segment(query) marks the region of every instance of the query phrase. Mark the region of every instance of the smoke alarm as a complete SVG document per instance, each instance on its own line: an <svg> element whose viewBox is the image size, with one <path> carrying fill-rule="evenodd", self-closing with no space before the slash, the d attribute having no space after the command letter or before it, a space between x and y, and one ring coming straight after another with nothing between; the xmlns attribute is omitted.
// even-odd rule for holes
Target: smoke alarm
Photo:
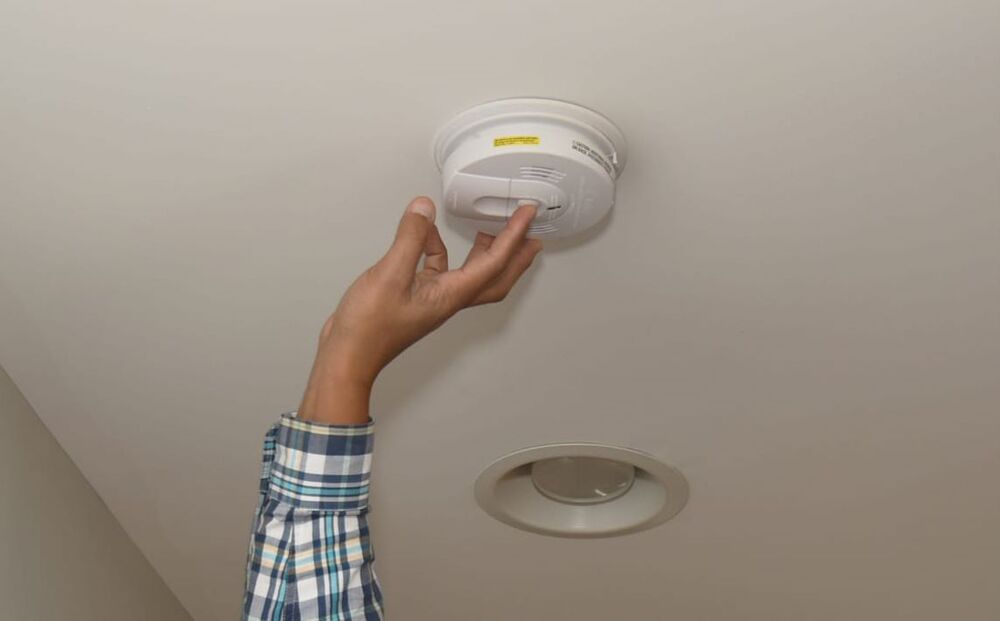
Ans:
<svg viewBox="0 0 1000 621"><path fill-rule="evenodd" d="M489 102L469 109L454 118L437 132L433 147L435 161L442 174L444 207L461 224L492 234L497 234L520 204L535 204L537 215L529 230L529 236L540 238L561 238L576 234L596 224L609 212L615 201L615 184L626 163L626 145L624 135L609 119L590 109L564 101L536 98L518 98Z"/></svg>

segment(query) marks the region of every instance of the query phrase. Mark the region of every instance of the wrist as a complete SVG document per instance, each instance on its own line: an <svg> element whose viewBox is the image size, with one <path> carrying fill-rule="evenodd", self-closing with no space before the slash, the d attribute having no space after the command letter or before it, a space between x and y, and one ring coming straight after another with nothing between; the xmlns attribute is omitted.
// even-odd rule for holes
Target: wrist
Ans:
<svg viewBox="0 0 1000 621"><path fill-rule="evenodd" d="M370 391L381 368L372 357L370 352L347 343L330 343L322 346L315 362L310 381L317 380L350 388L363 388Z"/></svg>
<svg viewBox="0 0 1000 621"><path fill-rule="evenodd" d="M324 376L313 378L308 385L296 417L302 420L339 425L355 425L368 423L369 417L369 405L372 386L372 382L364 378Z"/></svg>

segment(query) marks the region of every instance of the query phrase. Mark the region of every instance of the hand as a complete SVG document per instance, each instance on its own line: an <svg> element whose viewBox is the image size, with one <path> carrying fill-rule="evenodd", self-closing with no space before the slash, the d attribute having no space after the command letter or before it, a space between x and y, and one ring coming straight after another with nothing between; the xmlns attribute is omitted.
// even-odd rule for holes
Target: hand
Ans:
<svg viewBox="0 0 1000 621"><path fill-rule="evenodd" d="M372 386L379 372L400 353L464 308L503 300L542 248L540 241L524 237L537 209L533 206L522 206L512 215L503 231L496 236L480 233L461 268L449 270L447 251L435 224L435 206L429 198L419 196L410 203L400 222L394 242L384 257L360 276L349 288L322 329L317 355L303 401L298 412L298 418L337 424L358 424L368 421L368 402ZM422 256L426 256L422 270L418 266Z"/></svg>

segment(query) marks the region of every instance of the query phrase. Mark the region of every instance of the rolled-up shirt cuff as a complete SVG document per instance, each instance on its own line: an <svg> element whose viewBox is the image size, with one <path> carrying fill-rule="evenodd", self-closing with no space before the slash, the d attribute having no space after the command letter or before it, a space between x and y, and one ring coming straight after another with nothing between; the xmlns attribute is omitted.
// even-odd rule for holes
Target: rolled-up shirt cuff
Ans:
<svg viewBox="0 0 1000 621"><path fill-rule="evenodd" d="M276 430L273 462L270 471L267 494L269 498L303 509L357 513L367 510L375 423L370 418L366 425L333 425L299 420L293 414L282 415Z"/></svg>

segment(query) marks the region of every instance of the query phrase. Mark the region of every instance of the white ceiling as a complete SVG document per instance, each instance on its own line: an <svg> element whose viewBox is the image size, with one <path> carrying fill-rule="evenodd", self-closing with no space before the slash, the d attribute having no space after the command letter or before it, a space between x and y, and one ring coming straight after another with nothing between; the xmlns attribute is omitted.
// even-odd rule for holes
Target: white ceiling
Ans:
<svg viewBox="0 0 1000 621"><path fill-rule="evenodd" d="M1000 615L1000 493L1000 3L967 1L558 2L438 0L400 3L248 0L147 1L4 0L0 19L0 360L107 503L198 620L233 618L238 607L261 435L270 420L298 403L319 326L353 276L380 255L409 196L438 191L428 144L437 125L468 105L509 95L555 96L592 106L616 120L631 142L612 220L581 244L551 244L537 268L504 305L467 312L396 361L379 382L374 411L379 427L373 519L379 568L393 617L410 621L540 619L882 620L995 619ZM676 519L653 531L613 540L566 541L517 532L487 518L472 502L472 480L489 460L520 446L571 440L605 441L649 451L684 470L692 485L691 503ZM453 256L462 257L469 241L446 229Z"/></svg>

